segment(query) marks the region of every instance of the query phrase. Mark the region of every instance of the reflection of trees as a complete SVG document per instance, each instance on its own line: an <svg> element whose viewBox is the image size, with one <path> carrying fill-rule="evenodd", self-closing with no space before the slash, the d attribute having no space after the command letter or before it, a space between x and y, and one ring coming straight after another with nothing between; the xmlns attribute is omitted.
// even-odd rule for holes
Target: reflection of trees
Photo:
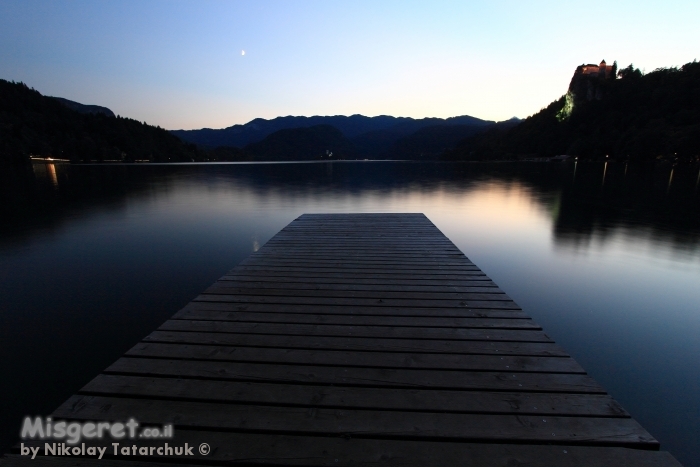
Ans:
<svg viewBox="0 0 700 467"><path fill-rule="evenodd" d="M554 237L558 245L573 247L586 245L592 240L605 241L613 235L623 233L627 236L644 237L652 241L672 245L677 250L700 245L700 199L696 182L698 166L682 166L674 168L673 178L670 177L671 165L630 165L626 167L624 163L609 164L603 181L603 163L591 163L583 165L579 164L575 180L563 184L559 214L554 221Z"/></svg>
<svg viewBox="0 0 700 467"><path fill-rule="evenodd" d="M50 175L21 170L4 176L0 187L0 213L5 220L0 236L22 238L35 229L56 228L67 219L101 210L125 210L127 200L150 196L176 189L177 184L185 181L249 192L263 200L304 198L329 199L335 196L361 196L368 192L383 195L441 190L454 193L467 193L486 182L496 182L507 188L514 185L525 186L534 200L552 215L555 242L562 247L586 246L592 239L603 241L622 231L628 235L651 236L651 240L672 244L679 249L700 244L700 197L697 184L698 166L676 167L669 187L670 166L631 165L625 170L624 163L609 163L603 184L603 163L577 163L575 175L573 163L391 163L337 162L313 164L169 165L62 166L57 168L55 181Z"/></svg>

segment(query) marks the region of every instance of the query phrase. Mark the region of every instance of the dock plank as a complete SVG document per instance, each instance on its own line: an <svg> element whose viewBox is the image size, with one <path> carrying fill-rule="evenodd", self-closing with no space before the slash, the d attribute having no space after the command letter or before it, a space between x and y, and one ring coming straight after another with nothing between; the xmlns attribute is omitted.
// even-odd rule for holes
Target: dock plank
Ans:
<svg viewBox="0 0 700 467"><path fill-rule="evenodd" d="M83 395L114 395L174 400L203 401L226 403L304 407L349 408L370 410L436 412L452 413L546 415L629 418L629 414L608 395L590 394L554 394L507 392L498 393L478 391L470 392L467 398L461 391L427 390L411 390L397 391L392 388L367 388L278 384L255 382L237 382L116 375L100 375L79 391Z"/></svg>
<svg viewBox="0 0 700 467"><path fill-rule="evenodd" d="M474 372L411 368L393 369L389 368L313 366L307 363L299 365L284 365L273 363L247 363L224 361L190 360L170 358L146 358L125 356L106 369L104 373L117 374L151 375L223 380L275 382L285 382L291 384L344 386L353 387L386 387L400 389L438 389L471 391L475 390L562 393L605 394L604 389L588 375L560 373L534 373Z"/></svg>
<svg viewBox="0 0 700 467"><path fill-rule="evenodd" d="M264 322L270 323L309 324L327 324L365 326L417 327L452 328L519 329L528 329L541 330L540 326L528 318L515 319L476 317L469 318L453 317L436 317L402 316L395 317L384 315L377 316L352 314L319 314L309 313L309 309L304 309L305 313L293 313L271 312L266 313L254 312L229 312L224 316L201 312L199 316L214 321L227 321L259 323ZM190 313L188 319L193 320L201 320Z"/></svg>
<svg viewBox="0 0 700 467"><path fill-rule="evenodd" d="M224 316L229 312L238 312L247 311L261 313L282 313L291 314L300 313L305 314L385 316L431 317L472 318L531 319L528 315L521 310L477 309L464 308L454 309L442 308L438 309L409 307L383 307L371 306L359 307L285 304L251 303L246 304L213 302L196 302L192 301L174 315L173 319L185 319L196 316L201 312L211 313L201 319L211 319L216 311L221 314L217 316Z"/></svg>
<svg viewBox="0 0 700 467"><path fill-rule="evenodd" d="M93 420L103 417L125 421L135 413L142 414L140 422L144 424L177 423L178 427L216 430L247 431L324 436L331 434L370 438L449 440L461 442L508 441L559 444L613 445L625 447L634 446L644 449L657 449L659 443L631 418L566 417L559 416L525 415L431 413L352 409L348 407L341 409L311 408L287 406L282 407L245 404L229 404L214 402L198 402L74 395L54 412L55 418Z"/></svg>
<svg viewBox="0 0 700 467"><path fill-rule="evenodd" d="M225 345L241 347L263 347L293 349L320 350L351 350L368 352L377 351L403 353L443 353L480 355L539 356L566 357L566 352L555 344L551 343L492 342L476 341L454 341L432 340L365 338L339 337L316 337L312 340L305 336L244 334L227 334L199 332L156 331L145 338L145 342L215 345Z"/></svg>
<svg viewBox="0 0 700 467"><path fill-rule="evenodd" d="M159 329L221 333L241 333L270 335L331 336L337 336L361 338L369 337L413 339L420 340L436 339L441 340L466 340L524 342L553 342L544 332L537 329L505 329L453 328L405 326L346 325L334 324L252 323L217 321L170 320L162 325Z"/></svg>
<svg viewBox="0 0 700 467"><path fill-rule="evenodd" d="M309 364L327 366L375 368L406 368L475 371L530 372L565 373L586 373L572 358L555 357L499 355L463 355L416 353L374 352L370 355L366 352L351 350L334 351L325 349L317 350L247 347L207 344L172 344L143 342L128 351L125 355L140 357L193 359L197 360L251 362L289 364Z"/></svg>

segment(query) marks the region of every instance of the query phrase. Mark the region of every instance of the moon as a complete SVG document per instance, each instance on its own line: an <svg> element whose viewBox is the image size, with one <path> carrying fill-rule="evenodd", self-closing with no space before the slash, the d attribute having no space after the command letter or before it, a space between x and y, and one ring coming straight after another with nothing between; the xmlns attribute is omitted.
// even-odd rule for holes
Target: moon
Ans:
<svg viewBox="0 0 700 467"><path fill-rule="evenodd" d="M241 55L244 56L245 54L245 50L241 50Z"/></svg>

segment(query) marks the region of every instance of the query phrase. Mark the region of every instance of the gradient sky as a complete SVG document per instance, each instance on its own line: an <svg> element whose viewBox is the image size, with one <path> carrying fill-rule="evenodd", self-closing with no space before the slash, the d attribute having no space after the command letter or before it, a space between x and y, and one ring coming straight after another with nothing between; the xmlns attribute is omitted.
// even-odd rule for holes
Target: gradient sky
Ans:
<svg viewBox="0 0 700 467"><path fill-rule="evenodd" d="M617 60L621 68L631 63L644 70L681 65L700 57L700 35L697 31L700 2L694 1L453 1L238 1L176 0L68 1L0 0L0 79L22 81L44 94L110 107L115 113L169 129L222 128L258 117L269 118L285 115L389 115L419 118L469 115L494 121L531 115L565 93L576 65Z"/></svg>

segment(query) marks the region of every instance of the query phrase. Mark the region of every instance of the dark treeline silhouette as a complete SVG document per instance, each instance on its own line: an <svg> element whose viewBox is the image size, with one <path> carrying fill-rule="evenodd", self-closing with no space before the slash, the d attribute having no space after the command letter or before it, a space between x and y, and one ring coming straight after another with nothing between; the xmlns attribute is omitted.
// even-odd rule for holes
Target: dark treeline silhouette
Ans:
<svg viewBox="0 0 700 467"><path fill-rule="evenodd" d="M220 130L169 131L130 119L115 116L109 108L82 104L61 98L45 96L24 84L0 80L0 163L28 164L30 156L49 157L77 162L119 162L262 161L385 158L434 159L460 139L489 127L495 123L467 116L444 119L436 118L413 119L384 116L281 117L271 120L257 119L249 123Z"/></svg>
<svg viewBox="0 0 700 467"><path fill-rule="evenodd" d="M594 77L587 80L578 79L575 73L568 93L511 129L494 128L459 142L454 150L445 153L444 160L503 160L527 157L549 157L565 154L590 159L612 158L646 160L659 158L688 160L700 157L700 64L694 61L679 68L664 68L645 74L631 65L606 79ZM588 84L589 98L572 95L572 89L586 88L581 84Z"/></svg>
<svg viewBox="0 0 700 467"><path fill-rule="evenodd" d="M464 126L483 127L495 123L468 116L462 116L447 118L429 118L415 119L407 117L395 117L386 115L371 117L360 115L345 116L341 115L334 116L287 116L268 119L257 118L245 124L239 124L221 129L172 130L172 133L184 140L207 148L223 146L234 147L242 147L261 141L268 136L280 130L312 127L319 125L329 125L335 127L347 138L354 142L358 139L363 141L376 139L394 141L402 137L413 133L422 128L438 126Z"/></svg>
<svg viewBox="0 0 700 467"><path fill-rule="evenodd" d="M412 131L414 125L402 124L400 128L395 128L372 131L349 138L340 130L334 126L326 124L277 130L258 141L248 144L242 148L223 146L210 149L205 146L197 146L200 152L208 161L284 161L370 159L437 160L444 151L467 136L472 135L491 127L512 126L517 120L497 123L489 122L459 125L455 124L447 124L422 127L416 124L419 129Z"/></svg>
<svg viewBox="0 0 700 467"><path fill-rule="evenodd" d="M468 116L463 116L444 119L436 118L417 119L385 116L371 117L353 115L349 116L280 117L270 120L256 119L244 125L236 125L224 129L178 130L171 132L186 141L197 144L208 160L217 161L252 161L313 160L326 159L330 151L335 159L401 159L424 160L437 159L447 149L453 147L456 142L498 124Z"/></svg>
<svg viewBox="0 0 700 467"><path fill-rule="evenodd" d="M250 144L244 148L244 152L253 160L286 161L291 161L309 159L347 159L356 157L356 152L354 147L340 131L331 125L317 125L312 127L280 130L270 135L260 142Z"/></svg>
<svg viewBox="0 0 700 467"><path fill-rule="evenodd" d="M112 160L128 162L138 160L161 162L190 161L207 157L197 152L195 145L185 143L167 131L132 119L108 116L105 112L90 113L69 108L65 102L55 98L44 96L24 84L0 80L0 164L27 164L31 155L43 157L64 158L74 162L86 162ZM87 109L98 106L81 106Z"/></svg>

